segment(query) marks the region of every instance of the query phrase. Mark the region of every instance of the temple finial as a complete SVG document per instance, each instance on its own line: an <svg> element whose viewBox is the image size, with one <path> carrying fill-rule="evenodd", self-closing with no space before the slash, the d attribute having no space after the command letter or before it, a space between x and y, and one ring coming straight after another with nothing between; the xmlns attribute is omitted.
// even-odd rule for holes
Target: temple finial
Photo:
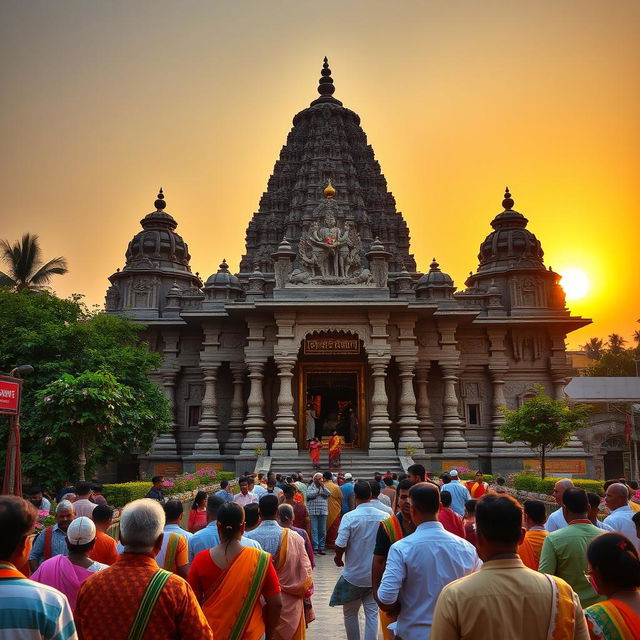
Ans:
<svg viewBox="0 0 640 640"><path fill-rule="evenodd" d="M335 198L336 194L336 190L332 184L330 179L329 177L328 183L323 192L324 197L328 199L332 199Z"/></svg>
<svg viewBox="0 0 640 640"><path fill-rule="evenodd" d="M162 187L161 187L157 196L157 198L154 203L154 205L158 211L162 211L166 207L166 203L164 200L164 196Z"/></svg>
<svg viewBox="0 0 640 640"><path fill-rule="evenodd" d="M318 92L321 96L331 97L335 91L334 83L331 75L331 71L328 63L328 59L325 55L324 59L321 73L321 77L319 81Z"/></svg>
<svg viewBox="0 0 640 640"><path fill-rule="evenodd" d="M502 202L502 206L503 206L505 210L512 210L514 204L514 200L512 198L508 187L505 187L505 191L504 198Z"/></svg>

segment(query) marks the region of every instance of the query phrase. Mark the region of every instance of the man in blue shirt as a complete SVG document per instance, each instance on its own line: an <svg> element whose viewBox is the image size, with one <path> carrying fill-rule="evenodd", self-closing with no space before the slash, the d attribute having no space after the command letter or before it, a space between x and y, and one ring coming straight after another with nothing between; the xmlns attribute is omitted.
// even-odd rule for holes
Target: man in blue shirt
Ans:
<svg viewBox="0 0 640 640"><path fill-rule="evenodd" d="M343 497L342 506L342 515L354 509L355 503L353 477L351 473L346 473L344 477L345 481L343 485L340 488Z"/></svg>
<svg viewBox="0 0 640 640"><path fill-rule="evenodd" d="M466 501L471 499L470 493L466 487L460 483L458 473L456 469L452 469L449 473L442 474L441 478L443 482L441 489L442 492L449 492L452 499L451 507L453 511L462 517L464 516L464 506Z"/></svg>
<svg viewBox="0 0 640 640"><path fill-rule="evenodd" d="M233 502L234 498L234 494L228 490L229 482L228 480L223 480L220 484L220 489L215 494L215 496L220 498L226 502Z"/></svg>
<svg viewBox="0 0 640 640"><path fill-rule="evenodd" d="M219 508L226 503L224 499L216 494L208 497L207 504L207 523L206 527L193 534L189 542L189 562L191 563L195 557L199 552L213 547L220 543L217 527L217 516Z"/></svg>
<svg viewBox="0 0 640 640"><path fill-rule="evenodd" d="M56 524L43 530L36 539L29 555L29 563L32 573L37 569L42 562L56 555L68 555L68 549L66 539L66 532L75 515L72 503L68 501L64 500L57 505L56 512ZM46 544L46 540L50 540L50 544ZM51 530L50 534L47 533L47 529Z"/></svg>

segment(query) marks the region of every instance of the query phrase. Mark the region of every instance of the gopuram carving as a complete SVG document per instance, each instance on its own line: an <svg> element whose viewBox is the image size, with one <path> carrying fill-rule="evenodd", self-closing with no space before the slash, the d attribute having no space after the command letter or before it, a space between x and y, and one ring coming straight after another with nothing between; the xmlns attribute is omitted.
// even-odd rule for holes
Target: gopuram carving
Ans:
<svg viewBox="0 0 640 640"><path fill-rule="evenodd" d="M292 271L288 280L289 284L346 285L370 285L373 281L371 272L362 266L362 242L353 222L348 220L343 223L338 223L339 209L334 200L336 192L330 180L323 193L325 200L315 209L313 221L306 232L299 238L297 259L300 266Z"/></svg>

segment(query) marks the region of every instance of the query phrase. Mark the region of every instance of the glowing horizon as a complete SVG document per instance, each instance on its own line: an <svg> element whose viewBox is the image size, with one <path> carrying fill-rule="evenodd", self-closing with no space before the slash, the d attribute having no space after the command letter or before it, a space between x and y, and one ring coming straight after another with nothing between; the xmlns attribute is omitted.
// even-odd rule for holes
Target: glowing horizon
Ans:
<svg viewBox="0 0 640 640"><path fill-rule="evenodd" d="M109 275L124 265L124 253L143 216L150 212L159 186L164 188L168 207L190 249L192 270L207 278L225 257L235 272L244 249L244 234L296 114L314 99L323 55L329 56L338 99L357 113L411 233L411 249L422 272L434 256L461 291L467 272L476 270L478 249L500 207L505 183L545 250L545 264L560 273L580 268L589 279L589 292L567 303L573 314L595 319L594 324L568 335L571 348L616 331L630 341L640 315L637 176L640 127L637 120L640 4L623 0L612 7L593 1L542 5L512 2L507 13L499 0L448 7L411 0L395 7L375 0L307 6L288 0L266 4L249 0L240 7L219 3L148 1L89 4L77 0L10 2L3 4L0 46L4 93L0 113L3 141L0 187L3 194L3 238L13 241L27 231L39 234L45 258L67 257L71 272L51 283L58 294L85 293L89 304L103 303Z"/></svg>

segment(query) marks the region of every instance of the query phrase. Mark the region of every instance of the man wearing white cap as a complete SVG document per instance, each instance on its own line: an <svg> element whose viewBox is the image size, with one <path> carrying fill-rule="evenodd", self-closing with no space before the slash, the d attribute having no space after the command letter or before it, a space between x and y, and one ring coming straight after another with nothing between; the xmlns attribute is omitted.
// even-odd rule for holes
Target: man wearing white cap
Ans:
<svg viewBox="0 0 640 640"><path fill-rule="evenodd" d="M345 483L339 487L343 496L342 509L342 515L356 508L355 507L354 486L352 473L347 472L344 476Z"/></svg>
<svg viewBox="0 0 640 640"><path fill-rule="evenodd" d="M95 525L91 519L82 515L71 522L67 530L67 536L68 556L58 555L46 560L31 577L35 581L54 587L66 595L73 611L81 584L94 573L106 569L109 565L95 562L89 557L95 543L96 533Z"/></svg>
<svg viewBox="0 0 640 640"><path fill-rule="evenodd" d="M472 499L466 486L460 483L458 471L456 469L452 469L448 474L446 473L441 476L443 483L441 490L443 492L449 492L452 499L451 507L453 511L462 517L464 516L464 506L466 501Z"/></svg>

